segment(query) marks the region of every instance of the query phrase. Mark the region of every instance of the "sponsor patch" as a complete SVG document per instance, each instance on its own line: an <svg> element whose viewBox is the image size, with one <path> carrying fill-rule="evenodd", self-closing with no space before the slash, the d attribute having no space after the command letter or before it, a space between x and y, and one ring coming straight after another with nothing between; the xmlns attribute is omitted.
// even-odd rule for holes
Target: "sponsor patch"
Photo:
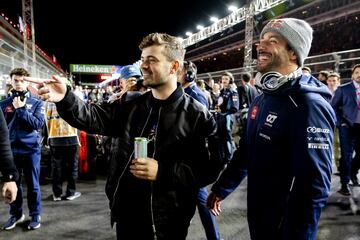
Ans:
<svg viewBox="0 0 360 240"><path fill-rule="evenodd" d="M250 118L254 120L255 118L256 120L256 116L258 111L258 107L256 106L255 105L252 109L251 113Z"/></svg>
<svg viewBox="0 0 360 240"><path fill-rule="evenodd" d="M308 143L308 149L329 149L329 144L321 143Z"/></svg>
<svg viewBox="0 0 360 240"><path fill-rule="evenodd" d="M259 137L260 136L268 140L271 140L271 137L262 133L259 133Z"/></svg>
<svg viewBox="0 0 360 240"><path fill-rule="evenodd" d="M314 126L310 126L307 128L307 132L310 133L322 133L329 134L330 132L330 130L326 128L318 128Z"/></svg>
<svg viewBox="0 0 360 240"><path fill-rule="evenodd" d="M5 108L5 112L10 113L14 111L13 107L12 106L8 106Z"/></svg>

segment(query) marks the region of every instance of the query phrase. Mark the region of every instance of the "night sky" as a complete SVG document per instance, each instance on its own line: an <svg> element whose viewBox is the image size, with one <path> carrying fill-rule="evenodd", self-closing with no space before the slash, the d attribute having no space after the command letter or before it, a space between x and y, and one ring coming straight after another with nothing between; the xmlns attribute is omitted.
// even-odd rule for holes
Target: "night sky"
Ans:
<svg viewBox="0 0 360 240"><path fill-rule="evenodd" d="M59 64L67 71L69 64L92 64L125 65L133 63L139 59L141 53L138 46L144 36L153 32L165 32L172 35L185 37L185 32L189 30L195 32L197 24L210 25L209 16L214 15L221 18L229 14L227 7L232 1L199 0L185 1L166 1L166 5L161 1L142 1L126 0L103 0L99 1L79 0L62 0L58 1L46 0L33 0L36 42L49 56L55 55ZM0 0L0 11L3 12L16 22L21 12L21 0ZM235 1L240 8L239 1Z"/></svg>

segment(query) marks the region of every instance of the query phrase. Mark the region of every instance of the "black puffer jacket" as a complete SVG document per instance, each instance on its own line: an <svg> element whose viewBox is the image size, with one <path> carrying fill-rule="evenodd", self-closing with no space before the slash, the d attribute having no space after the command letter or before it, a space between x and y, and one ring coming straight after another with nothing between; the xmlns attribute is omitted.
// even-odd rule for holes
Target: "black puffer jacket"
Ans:
<svg viewBox="0 0 360 240"><path fill-rule="evenodd" d="M86 105L71 92L68 92L65 98L56 105L62 118L75 127L91 133L118 137L119 143L110 162L108 179L106 187L106 193L109 199L112 210L112 222L118 221L121 211L121 218L126 218L126 214L134 214L133 210L140 206L151 206L154 223L167 221L165 215L190 221L195 210L196 200L199 187L203 187L215 181L222 167L215 141L212 137L216 129L216 123L214 119L204 106L185 94L180 85L160 108L158 116L158 124L155 142L154 157L158 162L158 173L157 180L153 182L137 179L129 171L129 162L133 157L133 148L134 138L140 136L152 111L152 103L154 99L150 91L133 100L122 104ZM210 155L207 145L211 151Z"/></svg>

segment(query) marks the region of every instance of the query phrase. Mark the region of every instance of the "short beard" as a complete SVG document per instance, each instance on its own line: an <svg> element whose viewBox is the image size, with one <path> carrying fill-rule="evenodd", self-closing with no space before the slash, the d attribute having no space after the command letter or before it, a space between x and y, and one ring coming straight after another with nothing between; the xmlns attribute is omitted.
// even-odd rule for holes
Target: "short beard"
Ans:
<svg viewBox="0 0 360 240"><path fill-rule="evenodd" d="M144 80L143 85L146 87L150 87L148 88L156 89L165 84L161 83L146 83Z"/></svg>

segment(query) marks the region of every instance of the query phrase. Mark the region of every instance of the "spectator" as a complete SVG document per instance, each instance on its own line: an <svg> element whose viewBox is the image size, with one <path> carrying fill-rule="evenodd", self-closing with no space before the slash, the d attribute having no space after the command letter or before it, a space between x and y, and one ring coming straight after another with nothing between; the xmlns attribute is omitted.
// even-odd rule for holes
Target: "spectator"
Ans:
<svg viewBox="0 0 360 240"><path fill-rule="evenodd" d="M119 154L112 159L109 167L110 171L106 187L106 193L110 200L111 214L111 223L116 222L117 239L185 239L190 223L195 211L199 189L213 182L217 177L222 168L220 158L212 137L216 129L216 123L212 116L204 106L189 96L185 95L181 86L177 84L177 78L182 67L185 50L180 40L167 34L153 33L145 37L140 45L141 53L141 69L144 79L143 85L150 87L151 91L145 93L136 99L119 104L86 104L79 99L67 88L62 79L54 76L52 81L47 81L39 86L39 93L44 100L56 102L59 115L73 126L88 132L120 137L122 143L118 145ZM148 137L148 158L133 159L134 147L134 137Z"/></svg>
<svg viewBox="0 0 360 240"><path fill-rule="evenodd" d="M332 100L331 103L336 113L337 119L337 126L339 129L340 145L341 149L340 168L340 178L341 186L339 193L346 195L352 195L349 186L350 179L354 185L358 185L357 173L360 165L360 91L360 64L356 64L352 70L352 81L344 84L338 87ZM354 150L356 153L354 160L353 158Z"/></svg>
<svg viewBox="0 0 360 240"><path fill-rule="evenodd" d="M239 111L239 99L237 91L232 86L234 83L234 79L233 75L229 72L225 72L221 78L221 82L223 87L221 90L216 109L218 113L217 116L218 129L218 133L220 140L222 155L226 162L229 162L232 156L233 152L233 138L232 136L234 119L233 114Z"/></svg>
<svg viewBox="0 0 360 240"><path fill-rule="evenodd" d="M61 201L63 198L67 200L73 200L81 196L81 193L76 191L76 184L78 176L79 143L78 130L70 125L59 116L55 104L46 102L44 105L46 121L48 144L50 147L52 172L52 179L53 201ZM66 178L67 182L67 186L65 196L62 196L63 192L62 187L63 182Z"/></svg>
<svg viewBox="0 0 360 240"><path fill-rule="evenodd" d="M185 93L192 97L201 103L209 109L209 104L204 92L205 88L205 84L203 82L204 90L200 89L195 81L197 74L197 67L193 62L189 61L184 61L184 65L181 76L179 79L179 81L183 88ZM201 187L198 194L198 199L197 206L200 218L206 234L207 239L220 240L220 235L216 225L216 221L215 217L211 214L210 210L206 206L206 202L208 194L206 187Z"/></svg>
<svg viewBox="0 0 360 240"><path fill-rule="evenodd" d="M30 220L28 227L29 231L41 227L41 196L39 180L40 172L40 138L39 129L43 128L44 120L44 111L42 101L35 97L27 91L28 83L24 81L24 77L29 76L29 74L24 68L15 68L10 72L11 84L13 88L11 96L0 102L1 107L8 125L10 136L11 147L18 173L23 173L27 184L27 196ZM24 221L25 217L22 206L23 200L22 175L20 174L17 184L18 190L16 200L10 204L10 217L7 222L3 225L3 230L9 230L15 227L17 223Z"/></svg>

